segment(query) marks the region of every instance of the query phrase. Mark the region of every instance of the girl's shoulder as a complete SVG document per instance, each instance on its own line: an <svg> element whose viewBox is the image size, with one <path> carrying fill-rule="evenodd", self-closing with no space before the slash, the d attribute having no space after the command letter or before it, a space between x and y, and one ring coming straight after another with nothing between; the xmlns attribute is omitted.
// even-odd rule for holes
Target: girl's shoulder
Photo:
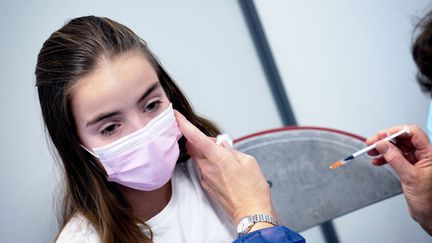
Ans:
<svg viewBox="0 0 432 243"><path fill-rule="evenodd" d="M90 243L90 242L94 243L101 242L98 234L96 230L90 222L90 221L85 218L82 214L77 214L71 218L61 231L55 243L70 243L75 242Z"/></svg>

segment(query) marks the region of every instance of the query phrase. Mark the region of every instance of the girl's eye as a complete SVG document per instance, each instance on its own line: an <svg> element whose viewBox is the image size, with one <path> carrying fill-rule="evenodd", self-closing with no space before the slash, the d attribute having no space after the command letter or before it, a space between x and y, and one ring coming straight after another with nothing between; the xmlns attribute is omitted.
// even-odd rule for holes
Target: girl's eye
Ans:
<svg viewBox="0 0 432 243"><path fill-rule="evenodd" d="M152 111L156 110L159 106L161 102L159 101L156 101L152 102L145 107L144 112L148 111Z"/></svg>
<svg viewBox="0 0 432 243"><path fill-rule="evenodd" d="M101 133L103 135L109 136L115 133L120 125L118 124L113 124L111 125L110 125L102 130Z"/></svg>

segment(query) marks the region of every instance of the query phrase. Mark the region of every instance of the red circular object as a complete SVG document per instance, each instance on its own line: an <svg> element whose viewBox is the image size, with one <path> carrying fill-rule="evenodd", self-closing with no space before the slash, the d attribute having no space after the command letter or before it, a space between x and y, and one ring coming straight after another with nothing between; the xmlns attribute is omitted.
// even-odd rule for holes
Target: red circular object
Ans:
<svg viewBox="0 0 432 243"><path fill-rule="evenodd" d="M328 131L330 132L342 134L359 140L365 143L366 139L366 138L359 136L355 134L339 130L327 128L310 126L288 126L284 127L266 130L254 133L238 138L233 141L235 143L254 137L262 135L274 133L282 131L297 130L315 130Z"/></svg>

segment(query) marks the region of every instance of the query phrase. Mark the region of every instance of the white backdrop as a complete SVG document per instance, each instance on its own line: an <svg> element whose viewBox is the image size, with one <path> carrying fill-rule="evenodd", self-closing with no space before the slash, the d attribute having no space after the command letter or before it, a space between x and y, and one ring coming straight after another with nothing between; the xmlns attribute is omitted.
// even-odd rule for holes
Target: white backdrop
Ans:
<svg viewBox="0 0 432 243"><path fill-rule="evenodd" d="M162 0L156 1L53 1L0 1L0 52L0 74L2 85L0 92L1 129L0 145L0 242L50 242L57 231L55 205L59 181L57 168L48 151L35 88L34 70L38 51L50 34L71 18L86 15L106 16L125 24L146 40L184 90L197 110L214 120L235 138L256 131L281 126L280 121L240 10L237 1L228 0L210 1L189 0L177 1ZM346 20L330 19L328 24L321 19L314 21L309 11L319 1L288 2L271 0L257 2L289 95L300 124L327 126L347 130L365 136L394 123L422 123L426 115L427 99L419 93L417 85L413 82L414 70L408 51L411 23L408 16L399 16L401 12L411 13L423 8L419 1L401 2L395 8L400 12L377 10L369 3L372 14L365 17L360 12L355 16L359 40L351 45L361 45L361 50L348 48L356 38L344 33L345 27L334 28L332 33L321 28L335 24L348 24ZM408 218L402 197L398 197L344 217L336 221L343 242L364 242L365 236L369 236L368 242L426 242L426 235ZM344 13L348 16L359 6L346 4L323 12L327 17ZM313 229L304 233L309 243L322 241L319 232ZM375 25L384 11L386 17L381 20L393 28L381 33L381 27ZM314 34L322 45L304 42L310 38L305 34ZM386 46L387 39L393 36L402 38ZM288 12L297 19L296 24L286 19ZM374 28L372 34L361 33L364 27ZM394 93L391 99L382 94ZM392 2L387 1L383 6L392 6ZM305 70L308 65L314 69ZM309 31L313 26L317 31ZM309 50L309 54L300 50Z"/></svg>

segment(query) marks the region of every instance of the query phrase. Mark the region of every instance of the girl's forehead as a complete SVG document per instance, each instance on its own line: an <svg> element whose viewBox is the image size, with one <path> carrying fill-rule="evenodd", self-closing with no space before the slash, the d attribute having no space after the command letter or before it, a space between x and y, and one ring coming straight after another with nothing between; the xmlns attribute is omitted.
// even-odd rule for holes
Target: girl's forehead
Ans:
<svg viewBox="0 0 432 243"><path fill-rule="evenodd" d="M132 92L141 86L145 86L155 82L158 78L154 69L148 60L142 55L134 53L126 53L114 58L111 60L101 60L96 69L88 75L78 80L72 91L72 96L77 96L81 98L89 98L93 97L97 94L101 95L105 93L108 95L116 93L128 92Z"/></svg>
<svg viewBox="0 0 432 243"><path fill-rule="evenodd" d="M96 69L88 75L77 81L71 92L72 104L72 109L76 118L80 119L85 114L93 113L97 111L106 110L116 107L129 102L135 102L135 99L141 95L147 89L159 80L153 67L143 54L133 52L123 54L110 60L105 60L101 61Z"/></svg>

